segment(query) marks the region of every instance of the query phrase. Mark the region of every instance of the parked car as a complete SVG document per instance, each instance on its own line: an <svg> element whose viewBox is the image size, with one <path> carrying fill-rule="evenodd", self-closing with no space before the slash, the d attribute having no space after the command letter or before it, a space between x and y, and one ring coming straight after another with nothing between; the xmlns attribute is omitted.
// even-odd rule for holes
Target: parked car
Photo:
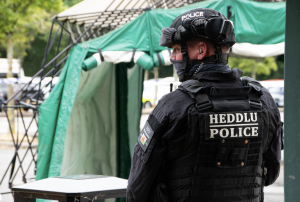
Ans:
<svg viewBox="0 0 300 202"><path fill-rule="evenodd" d="M266 80L259 82L269 91L277 105L277 106L282 107L284 106L284 80L282 79L274 79L270 80Z"/></svg>
<svg viewBox="0 0 300 202"><path fill-rule="evenodd" d="M40 78L37 78L33 79L32 83L22 91L22 95L21 100L28 103L31 103L35 104L35 102L33 101L32 103L32 99L35 100L37 97L37 95L40 87L39 98L39 100L43 100L47 98L48 98L49 95L51 90L52 90L58 81L59 79L58 77L54 77L53 80L51 77L47 77L43 79L41 83L41 86L39 86ZM30 77L26 77L22 79L21 78L20 82L22 86L29 82L32 78ZM52 84L51 86L51 82L52 80Z"/></svg>

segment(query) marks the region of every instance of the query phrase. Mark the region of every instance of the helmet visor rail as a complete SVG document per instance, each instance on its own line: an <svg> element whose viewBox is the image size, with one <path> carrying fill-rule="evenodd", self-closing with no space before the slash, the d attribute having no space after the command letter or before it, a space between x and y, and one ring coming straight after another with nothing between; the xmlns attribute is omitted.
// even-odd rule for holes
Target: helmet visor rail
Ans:
<svg viewBox="0 0 300 202"><path fill-rule="evenodd" d="M222 44L226 38L228 38L232 33L234 29L231 21L218 17L220 18L202 19L204 18L189 19L185 19L182 23L178 28L178 29L166 27L163 27L160 42L160 46L168 47L171 48L173 44L180 43L186 41L193 36L197 36L209 39L213 41L218 44Z"/></svg>

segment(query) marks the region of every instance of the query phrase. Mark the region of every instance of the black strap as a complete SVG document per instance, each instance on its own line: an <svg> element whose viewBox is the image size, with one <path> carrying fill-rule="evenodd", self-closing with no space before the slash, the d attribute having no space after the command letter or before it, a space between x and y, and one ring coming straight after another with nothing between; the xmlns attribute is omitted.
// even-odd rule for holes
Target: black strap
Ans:
<svg viewBox="0 0 300 202"><path fill-rule="evenodd" d="M255 90L251 90L249 94L248 95L249 99L250 107L257 108L259 109L262 108L262 104L260 100L260 98L258 94Z"/></svg>
<svg viewBox="0 0 300 202"><path fill-rule="evenodd" d="M159 53L157 53L158 61L159 61L159 65L160 67L163 66L162 60Z"/></svg>
<svg viewBox="0 0 300 202"><path fill-rule="evenodd" d="M257 91L261 91L262 87L263 88L261 84L257 81L256 80L249 77L244 76L244 77L239 78L243 81L243 83L249 86L251 86Z"/></svg>
<svg viewBox="0 0 300 202"><path fill-rule="evenodd" d="M249 111L250 109L250 105L249 100L214 100L213 102L212 100L213 110L215 112L224 112L241 111Z"/></svg>
<svg viewBox="0 0 300 202"><path fill-rule="evenodd" d="M186 81L185 80L185 78L184 73L180 75L178 75L178 77L180 82Z"/></svg>
<svg viewBox="0 0 300 202"><path fill-rule="evenodd" d="M260 98L258 94L254 91L251 91L248 96L249 96L249 98L251 101L260 102Z"/></svg>
<svg viewBox="0 0 300 202"><path fill-rule="evenodd" d="M101 61L102 61L103 63L104 59L101 49L98 49L98 52L100 56Z"/></svg>
<svg viewBox="0 0 300 202"><path fill-rule="evenodd" d="M260 187L258 188L241 189L227 190L210 191L198 190L185 190L173 191L171 192L171 196L176 197L186 197L190 196L195 197L204 197L202 198L209 197L224 197L231 196L250 195L258 195L261 193L261 189Z"/></svg>
<svg viewBox="0 0 300 202"><path fill-rule="evenodd" d="M186 67L188 66L187 63L189 60L188 52L187 51L187 47L185 42L182 42L181 45L182 61L182 65L181 69L184 73L179 76L179 80L182 82L186 80L187 80L186 75L187 73L188 75L189 69Z"/></svg>
<svg viewBox="0 0 300 202"><path fill-rule="evenodd" d="M192 80L188 80L184 82L181 84L179 85L181 86L186 89L187 89L191 86L203 86L203 84L196 80L190 79Z"/></svg>
<svg viewBox="0 0 300 202"><path fill-rule="evenodd" d="M170 58L171 56L171 48L166 49L168 50Z"/></svg>
<svg viewBox="0 0 300 202"><path fill-rule="evenodd" d="M134 62L134 58L136 50L136 48L133 48L132 56L131 61L132 62Z"/></svg>
<svg viewBox="0 0 300 202"><path fill-rule="evenodd" d="M220 96L237 95L248 95L250 92L252 88L253 87L247 86L243 87L230 88L226 87L211 87L210 92L210 96Z"/></svg>
<svg viewBox="0 0 300 202"><path fill-rule="evenodd" d="M249 167L237 168L227 168L229 169L221 168L210 168L196 167L194 172L200 174L217 174L221 175L236 174L256 173L261 176L262 174L262 168L259 166L247 166Z"/></svg>
<svg viewBox="0 0 300 202"><path fill-rule="evenodd" d="M196 106L198 110L203 110L208 109L212 107L212 104L208 97L209 96L205 93L200 93L196 95Z"/></svg>
<svg viewBox="0 0 300 202"><path fill-rule="evenodd" d="M190 184L198 186L201 185L230 185L234 184L237 185L250 184L254 183L260 186L261 186L262 182L262 178L258 177L250 177L246 178L242 177L244 178L234 178L216 179L198 179L186 178L171 180L169 184L172 186L182 186Z"/></svg>
<svg viewBox="0 0 300 202"><path fill-rule="evenodd" d="M181 87L187 92L194 93L194 94L199 92L203 87L202 88L203 84L202 83L196 80L190 79L192 80L188 80L182 83L179 87Z"/></svg>

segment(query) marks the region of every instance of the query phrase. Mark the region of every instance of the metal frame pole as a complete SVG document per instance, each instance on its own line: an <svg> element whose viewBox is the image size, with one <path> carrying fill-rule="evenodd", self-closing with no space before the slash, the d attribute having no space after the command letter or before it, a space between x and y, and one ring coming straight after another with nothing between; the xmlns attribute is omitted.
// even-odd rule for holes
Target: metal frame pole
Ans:
<svg viewBox="0 0 300 202"><path fill-rule="evenodd" d="M299 192L300 182L300 172L299 168L300 162L300 126L299 122L300 118L300 95L299 91L300 87L300 79L299 81L300 69L298 66L300 63L300 37L299 39L300 26L299 22L300 18L299 13L300 1L286 1L286 25L284 67L285 65L284 74L284 105L284 137L285 141L284 162L284 186L285 202L300 202L300 196Z"/></svg>

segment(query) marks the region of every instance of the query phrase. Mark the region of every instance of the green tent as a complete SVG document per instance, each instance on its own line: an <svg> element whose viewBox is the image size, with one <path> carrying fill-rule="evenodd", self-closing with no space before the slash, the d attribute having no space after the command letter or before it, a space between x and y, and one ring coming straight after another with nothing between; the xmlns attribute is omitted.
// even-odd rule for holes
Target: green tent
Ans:
<svg viewBox="0 0 300 202"><path fill-rule="evenodd" d="M155 66L162 66L170 64L169 57L169 51L159 45L161 29L170 25L175 17L193 8L205 7L215 9L227 15L228 9L231 14L230 20L234 22L237 43L231 51L236 54L254 57L262 57L283 54L283 49L285 37L285 3L263 3L244 0L212 0L197 3L175 9L159 9L147 11L132 21L123 26L100 37L78 45L74 46L60 76L59 81L47 100L39 107L39 138L37 172L37 180L54 176L77 174L99 174L116 176L127 178L129 173L131 156L139 131L139 124L141 112L141 100L144 69L150 70Z"/></svg>

